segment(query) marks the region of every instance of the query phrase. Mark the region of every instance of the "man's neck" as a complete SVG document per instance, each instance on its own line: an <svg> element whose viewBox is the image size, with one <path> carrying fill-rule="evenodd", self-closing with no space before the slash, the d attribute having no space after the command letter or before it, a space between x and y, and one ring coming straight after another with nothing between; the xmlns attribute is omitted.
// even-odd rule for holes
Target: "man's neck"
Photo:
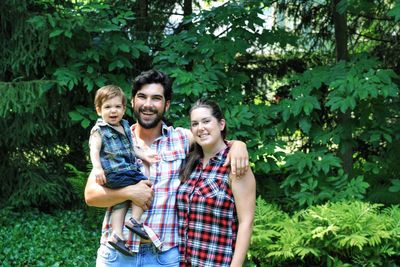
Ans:
<svg viewBox="0 0 400 267"><path fill-rule="evenodd" d="M157 126L153 128L147 129L144 128L137 123L134 130L136 138L138 138L142 141L148 146L150 147L157 138L161 136L161 128L162 126L161 121Z"/></svg>

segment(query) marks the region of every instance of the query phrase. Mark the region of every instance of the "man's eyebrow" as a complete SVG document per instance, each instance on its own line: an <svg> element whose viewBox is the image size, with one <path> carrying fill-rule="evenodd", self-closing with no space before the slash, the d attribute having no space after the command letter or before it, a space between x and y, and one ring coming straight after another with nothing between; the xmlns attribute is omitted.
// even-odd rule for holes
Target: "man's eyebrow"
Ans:
<svg viewBox="0 0 400 267"><path fill-rule="evenodd" d="M163 95L164 94L147 94L139 92L135 95L149 96L152 97L161 97L162 99Z"/></svg>

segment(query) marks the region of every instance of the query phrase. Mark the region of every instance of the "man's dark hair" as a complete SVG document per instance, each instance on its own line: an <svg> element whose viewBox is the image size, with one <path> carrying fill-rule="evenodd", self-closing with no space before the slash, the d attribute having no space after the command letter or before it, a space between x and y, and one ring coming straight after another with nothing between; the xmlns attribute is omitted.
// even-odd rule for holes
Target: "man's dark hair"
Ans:
<svg viewBox="0 0 400 267"><path fill-rule="evenodd" d="M132 98L134 98L137 92L141 89L143 85L158 83L162 85L164 90L164 96L166 101L171 100L172 94L172 81L170 77L166 74L160 71L158 71L153 69L151 70L145 71L136 77L133 83L132 90Z"/></svg>

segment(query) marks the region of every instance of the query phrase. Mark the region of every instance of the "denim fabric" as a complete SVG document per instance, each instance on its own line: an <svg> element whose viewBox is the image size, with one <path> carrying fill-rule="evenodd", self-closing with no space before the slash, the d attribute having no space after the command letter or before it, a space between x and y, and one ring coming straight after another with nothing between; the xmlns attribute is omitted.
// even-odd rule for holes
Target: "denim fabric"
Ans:
<svg viewBox="0 0 400 267"><path fill-rule="evenodd" d="M142 180L146 180L148 179L143 173L138 170L123 170L125 171L113 172L109 173L107 176L107 183L104 185L108 188L117 189L115 188L120 188L135 184L141 181Z"/></svg>
<svg viewBox="0 0 400 267"><path fill-rule="evenodd" d="M158 266L171 267L179 267L179 255L178 248L174 247L164 252L158 252L152 244L141 244L140 247L139 252L134 254L134 256L126 256L120 253L114 249L109 247L105 245L101 245L98 250L97 254L96 267L121 267L125 266L140 267L154 267Z"/></svg>

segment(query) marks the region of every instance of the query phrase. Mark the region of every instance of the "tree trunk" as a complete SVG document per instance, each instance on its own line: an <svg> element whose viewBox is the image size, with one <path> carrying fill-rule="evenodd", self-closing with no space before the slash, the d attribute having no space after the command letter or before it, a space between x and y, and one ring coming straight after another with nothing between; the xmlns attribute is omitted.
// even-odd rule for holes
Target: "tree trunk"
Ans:
<svg viewBox="0 0 400 267"><path fill-rule="evenodd" d="M191 15L193 11L192 6L192 0L184 0L184 8L183 6L184 16L186 16Z"/></svg>
<svg viewBox="0 0 400 267"><path fill-rule="evenodd" d="M138 40L142 40L145 44L149 44L149 34L150 24L152 20L149 16L148 12L149 6L148 0L138 0L135 12L136 14L135 35ZM136 61L137 62L136 67L138 71L142 71L147 70L151 68L151 56L142 53Z"/></svg>
<svg viewBox="0 0 400 267"><path fill-rule="evenodd" d="M339 118L339 124L343 127L344 131L342 135L341 143L339 145L339 154L343 162L343 168L346 173L350 173L353 167L353 151L352 128L353 125L351 117L351 111L349 110L344 113L340 113ZM348 51L348 44L347 46L348 35L347 20L346 11L344 14L340 14L337 10L337 6L340 0L333 0L333 19L335 32L336 54L336 60L339 61L343 60L347 62L349 58Z"/></svg>
<svg viewBox="0 0 400 267"><path fill-rule="evenodd" d="M193 11L192 2L192 0L184 0L183 9L183 13L184 17L192 15ZM177 34L184 30L186 30L190 29L191 25L191 23L188 23L184 24L182 20L182 23L179 24L175 31L175 34Z"/></svg>
<svg viewBox="0 0 400 267"><path fill-rule="evenodd" d="M184 0L183 8L184 16L185 17L192 15L193 11L192 2L192 0ZM189 30L192 25L192 23L185 23L184 25L183 20L178 26L175 31L175 34L177 34L185 30ZM194 65L193 61L191 61L185 66L185 70L190 73L193 69L193 65Z"/></svg>

